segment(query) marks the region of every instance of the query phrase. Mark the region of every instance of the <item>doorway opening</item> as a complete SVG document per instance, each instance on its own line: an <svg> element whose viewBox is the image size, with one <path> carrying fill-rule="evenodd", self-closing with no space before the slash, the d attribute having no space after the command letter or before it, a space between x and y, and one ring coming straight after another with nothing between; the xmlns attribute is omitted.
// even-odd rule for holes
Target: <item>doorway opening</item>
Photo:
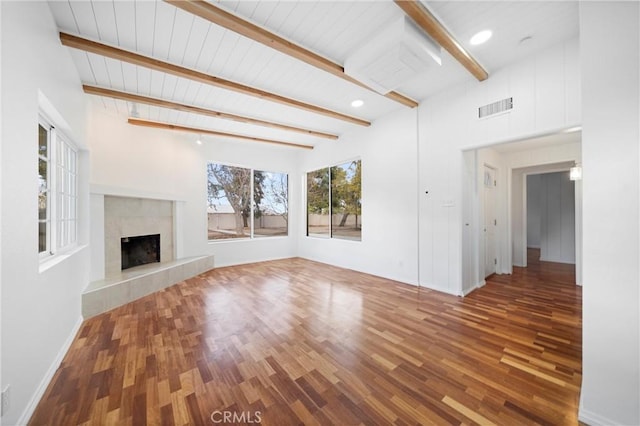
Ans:
<svg viewBox="0 0 640 426"><path fill-rule="evenodd" d="M569 181L569 169L581 160L581 131L567 131L464 151L463 192L463 280L461 293L466 294L485 284L485 278L493 274L513 274L513 267L527 267L527 247L530 239L534 249L537 244L533 234L527 236L527 179L531 174L534 190L543 183L548 190L545 194L545 249L542 251L542 241L539 242L543 260L576 264L576 284L581 284L581 181ZM535 206L541 208L540 201ZM535 223L543 224L534 218Z"/></svg>

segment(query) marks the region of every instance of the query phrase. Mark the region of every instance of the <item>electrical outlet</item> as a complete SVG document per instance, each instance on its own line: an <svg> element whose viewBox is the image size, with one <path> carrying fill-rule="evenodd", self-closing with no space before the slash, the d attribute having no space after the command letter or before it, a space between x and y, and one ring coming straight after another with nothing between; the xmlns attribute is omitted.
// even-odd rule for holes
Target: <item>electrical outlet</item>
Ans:
<svg viewBox="0 0 640 426"><path fill-rule="evenodd" d="M2 391L1 396L1 415L3 416L8 412L10 405L10 387L8 384L7 387Z"/></svg>

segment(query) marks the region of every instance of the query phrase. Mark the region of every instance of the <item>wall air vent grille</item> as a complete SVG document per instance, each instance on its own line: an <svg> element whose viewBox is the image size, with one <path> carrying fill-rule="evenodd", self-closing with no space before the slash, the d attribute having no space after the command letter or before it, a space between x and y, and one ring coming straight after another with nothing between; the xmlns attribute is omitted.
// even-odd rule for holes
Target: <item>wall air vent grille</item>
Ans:
<svg viewBox="0 0 640 426"><path fill-rule="evenodd" d="M478 112L479 110L479 118L482 118L511 110L513 107L513 98L511 97L483 106L479 107Z"/></svg>

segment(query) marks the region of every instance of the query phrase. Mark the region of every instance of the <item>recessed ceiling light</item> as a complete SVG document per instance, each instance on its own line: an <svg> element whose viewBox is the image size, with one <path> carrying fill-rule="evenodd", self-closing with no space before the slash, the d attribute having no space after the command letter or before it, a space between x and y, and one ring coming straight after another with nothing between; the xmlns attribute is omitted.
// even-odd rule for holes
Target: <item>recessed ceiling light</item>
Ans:
<svg viewBox="0 0 640 426"><path fill-rule="evenodd" d="M471 37L470 42L471 45L479 45L484 43L490 39L492 35L492 31L490 30L484 30L477 33L473 36Z"/></svg>
<svg viewBox="0 0 640 426"><path fill-rule="evenodd" d="M359 99L358 99L351 102L351 106L355 108L358 108L364 105L364 101Z"/></svg>

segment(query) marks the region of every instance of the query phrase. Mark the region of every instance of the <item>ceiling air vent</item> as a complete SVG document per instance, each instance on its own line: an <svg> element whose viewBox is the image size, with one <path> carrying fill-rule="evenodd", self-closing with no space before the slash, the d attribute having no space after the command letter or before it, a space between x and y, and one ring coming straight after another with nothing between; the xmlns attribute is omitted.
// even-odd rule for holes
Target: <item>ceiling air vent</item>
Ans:
<svg viewBox="0 0 640 426"><path fill-rule="evenodd" d="M513 98L511 97L480 107L479 108L479 118L482 118L497 114L508 111L513 109Z"/></svg>
<svg viewBox="0 0 640 426"><path fill-rule="evenodd" d="M408 17L405 16L394 21L385 29L370 36L365 43L361 46L346 59L344 65L344 70L346 74L360 81L381 94L386 94L435 65L441 65L441 47L412 22Z"/></svg>

